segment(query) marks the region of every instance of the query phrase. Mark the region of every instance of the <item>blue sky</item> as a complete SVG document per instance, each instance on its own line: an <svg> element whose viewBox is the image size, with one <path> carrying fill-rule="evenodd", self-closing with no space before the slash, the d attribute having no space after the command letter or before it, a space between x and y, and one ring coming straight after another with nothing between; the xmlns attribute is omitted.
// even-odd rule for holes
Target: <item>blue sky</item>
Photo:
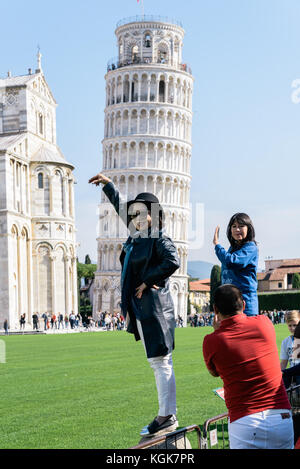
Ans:
<svg viewBox="0 0 300 469"><path fill-rule="evenodd" d="M184 62L190 63L195 79L193 101L193 141L191 202L204 204L204 245L191 258L212 262L216 261L212 244L213 231L217 224L221 224L221 241L227 248L228 244L224 235L229 218L237 211L247 212L254 221L260 250L260 266L263 267L265 257L282 258L299 257L300 221L299 199L300 195L300 105L292 101L292 82L300 77L299 30L300 4L298 0L190 0L186 2L175 0L144 0L145 14L168 16L182 21L186 33L183 52ZM57 0L43 4L35 0L17 1L1 5L1 37L0 76L5 77L8 70L14 75L26 74L29 67L36 69L37 44L41 47L43 71L57 102L57 125L58 143L66 158L75 165L77 240L80 244L78 252L81 261L87 252L96 260L96 230L99 190L87 184L88 179L102 169L101 141L103 137L106 63L109 59L117 55L115 32L116 23L121 19L142 13L136 0L99 1Z"/></svg>

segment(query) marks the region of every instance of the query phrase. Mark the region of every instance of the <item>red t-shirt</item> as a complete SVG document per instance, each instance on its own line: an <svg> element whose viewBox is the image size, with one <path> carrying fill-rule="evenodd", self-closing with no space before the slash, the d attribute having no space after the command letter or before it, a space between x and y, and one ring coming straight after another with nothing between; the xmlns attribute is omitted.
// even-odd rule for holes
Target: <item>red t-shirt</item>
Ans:
<svg viewBox="0 0 300 469"><path fill-rule="evenodd" d="M276 342L275 329L268 317L261 315L251 317L244 314L238 314L229 318L222 320L219 329L206 336L203 343L203 353L205 362L208 369L218 373L224 382L225 401L231 422L247 415L270 409L287 409L291 408L282 379L282 374Z"/></svg>

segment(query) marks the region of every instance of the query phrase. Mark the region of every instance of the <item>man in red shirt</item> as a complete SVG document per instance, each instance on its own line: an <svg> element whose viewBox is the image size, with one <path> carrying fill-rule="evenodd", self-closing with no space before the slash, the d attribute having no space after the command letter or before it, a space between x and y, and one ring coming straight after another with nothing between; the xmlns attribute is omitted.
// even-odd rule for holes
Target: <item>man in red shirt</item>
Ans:
<svg viewBox="0 0 300 469"><path fill-rule="evenodd" d="M270 320L265 315L247 316L243 313L245 306L242 295L239 289L233 285L226 284L219 287L215 292L214 305L215 316L214 321L214 332L204 337L203 348L204 359L209 372L214 376L220 376L224 384L224 396L229 415L229 437L231 449L293 449L293 428L291 408L283 382L282 377L274 327Z"/></svg>

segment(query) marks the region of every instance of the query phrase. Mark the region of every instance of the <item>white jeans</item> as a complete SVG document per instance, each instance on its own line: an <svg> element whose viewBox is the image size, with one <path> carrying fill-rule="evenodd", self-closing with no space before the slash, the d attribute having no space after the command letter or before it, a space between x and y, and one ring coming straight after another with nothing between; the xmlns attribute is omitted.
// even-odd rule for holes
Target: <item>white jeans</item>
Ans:
<svg viewBox="0 0 300 469"><path fill-rule="evenodd" d="M158 400L159 406L158 415L161 416L176 415L177 410L176 405L176 387L174 370L173 368L172 355L171 353L164 356L155 357L147 359L150 365L154 372L158 396ZM142 341L145 349L145 344L142 330L140 321L137 319L137 325L140 337Z"/></svg>
<svg viewBox="0 0 300 469"><path fill-rule="evenodd" d="M294 449L293 421L290 410L282 409L271 409L243 417L229 424L228 428L230 445L230 449ZM287 418L288 414L291 417Z"/></svg>

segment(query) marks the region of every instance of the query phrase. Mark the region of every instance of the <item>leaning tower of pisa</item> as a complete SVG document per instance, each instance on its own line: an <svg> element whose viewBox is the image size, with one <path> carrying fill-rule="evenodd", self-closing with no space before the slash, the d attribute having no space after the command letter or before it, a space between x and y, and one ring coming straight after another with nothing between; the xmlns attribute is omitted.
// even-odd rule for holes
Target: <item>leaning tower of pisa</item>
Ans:
<svg viewBox="0 0 300 469"><path fill-rule="evenodd" d="M175 307L176 315L181 315L186 323L188 289L187 284L187 265L190 177L193 79L190 68L182 59L184 31L180 23L167 18L142 16L127 19L118 23L115 33L117 38L118 57L109 61L105 77L106 83L105 132L103 142L103 163L102 172L112 180L126 200L133 198L140 192L152 192L156 194L164 209L166 216L166 232L174 241L178 250L181 266L171 278L171 286ZM127 231L115 229L116 216L106 197L102 191L99 208L97 272L95 276L93 313L95 317L101 311L118 311L120 307L120 268L119 257Z"/></svg>

